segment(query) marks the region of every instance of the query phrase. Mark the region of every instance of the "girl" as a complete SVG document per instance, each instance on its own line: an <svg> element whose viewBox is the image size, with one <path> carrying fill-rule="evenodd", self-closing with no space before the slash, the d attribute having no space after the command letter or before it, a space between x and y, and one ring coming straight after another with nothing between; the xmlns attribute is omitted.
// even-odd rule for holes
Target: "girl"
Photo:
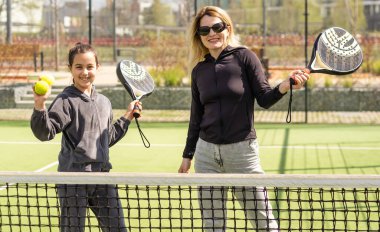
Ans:
<svg viewBox="0 0 380 232"><path fill-rule="evenodd" d="M108 98L97 92L93 84L99 67L98 57L94 49L88 44L78 43L69 51L68 60L68 66L73 78L73 84L65 88L55 99L47 111L45 102L51 91L42 96L34 94L34 108L31 120L31 128L35 136L42 141L52 140L57 133L63 133L59 158L58 172L109 172L112 167L109 161L109 148L124 137L133 118L132 112L135 104L141 107L141 103L137 101L130 102L125 114L113 123L112 107ZM127 231L125 226L122 208L118 196L117 189L112 185L58 185L58 192L61 210L60 221L61 232L84 231L87 205L96 216L103 231Z"/></svg>

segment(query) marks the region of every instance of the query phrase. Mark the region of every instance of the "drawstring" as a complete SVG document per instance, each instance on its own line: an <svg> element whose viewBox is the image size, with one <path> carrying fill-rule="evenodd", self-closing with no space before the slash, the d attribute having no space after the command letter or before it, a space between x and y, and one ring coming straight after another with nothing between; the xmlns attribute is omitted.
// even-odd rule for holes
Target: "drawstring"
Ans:
<svg viewBox="0 0 380 232"><path fill-rule="evenodd" d="M223 166L223 162L220 151L220 149L218 146L218 152L216 151L214 151L214 160L219 166L221 169Z"/></svg>
<svg viewBox="0 0 380 232"><path fill-rule="evenodd" d="M150 143L144 134L141 129L137 118L135 118L135 119L139 133L140 133L140 136L145 147L148 148L150 147Z"/></svg>

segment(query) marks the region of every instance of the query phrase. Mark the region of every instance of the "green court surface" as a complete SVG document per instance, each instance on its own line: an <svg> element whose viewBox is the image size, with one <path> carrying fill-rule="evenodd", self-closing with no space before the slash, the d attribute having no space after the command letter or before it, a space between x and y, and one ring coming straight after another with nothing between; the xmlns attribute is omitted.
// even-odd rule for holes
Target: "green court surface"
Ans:
<svg viewBox="0 0 380 232"><path fill-rule="evenodd" d="M258 124L256 127L259 141L261 162L266 173L275 174L380 174L380 126L368 125L352 125ZM280 228L286 231L301 231L301 228L311 231L325 231L326 227L332 229L327 231L378 231L378 205L379 193L378 189L359 190L351 189L333 191L327 186L325 189L295 188L287 192L288 189L268 189L275 216L281 223ZM152 145L148 149L144 147L134 122L124 139L110 149L110 155L113 166L112 172L164 173L176 173L181 161L181 156L187 132L187 123L146 123L142 121L140 126ZM201 231L200 213L197 202L193 199L187 201L177 200L181 197L188 200L190 192L182 192L178 197L179 191L170 192L171 201L164 200L169 191L165 192L165 187L160 191L154 188L148 194L147 187L143 185L136 194L136 189L133 185L129 190L119 190L125 206L126 223L131 227L131 231L159 231L150 227L163 228L187 226L188 230L182 231ZM27 122L14 121L10 122L0 121L1 171L18 171L55 172L57 168L57 158L60 148L61 135L48 142L40 142L33 135ZM0 198L1 222L6 226L0 226L0 231L40 231L40 225L44 225L43 229L50 230L53 224L57 228L59 210L54 188L45 186L36 190L32 184L29 190L16 189L11 183L9 187L1 186L4 197ZM234 206L235 202L228 202L229 216L234 215L238 221L230 219L227 226L245 228L247 221L241 221L245 213ZM37 198L32 194L38 194L44 200L46 195L46 202L36 208ZM89 213L91 225L97 225L97 220ZM147 206L146 199L157 199ZM26 192L32 196L18 197ZM18 196L12 198L4 195ZM128 193L128 198L123 195Z"/></svg>
<svg viewBox="0 0 380 232"><path fill-rule="evenodd" d="M380 174L380 125L372 125L290 124L257 124L256 128L260 147L260 156L262 165L266 173L281 174ZM144 147L134 122L126 136L117 144L110 149L110 158L113 165L112 172L161 172L176 173L181 161L181 156L186 138L187 130L187 123L146 123L142 121L140 126L152 145L149 149ZM0 171L57 171L57 159L60 148L61 133L50 142L41 142L34 137L29 126L29 122L21 121L0 121L0 138L1 154Z"/></svg>

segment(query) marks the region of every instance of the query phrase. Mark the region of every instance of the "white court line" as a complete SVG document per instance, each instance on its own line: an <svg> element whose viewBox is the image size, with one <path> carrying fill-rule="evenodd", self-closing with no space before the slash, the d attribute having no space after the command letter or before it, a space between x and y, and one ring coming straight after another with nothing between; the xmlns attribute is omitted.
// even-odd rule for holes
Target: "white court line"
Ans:
<svg viewBox="0 0 380 232"><path fill-rule="evenodd" d="M59 142L41 142L25 141L0 141L0 144L17 144L24 145L22 144L27 145L56 145L61 143Z"/></svg>
<svg viewBox="0 0 380 232"><path fill-rule="evenodd" d="M316 150L314 149L323 150L380 150L380 147L367 147L369 146L363 147L343 146L322 146L318 145L314 146L286 146L274 145L266 146L264 145L260 146L259 144L259 148L270 149L281 149L285 148L294 149L299 149ZM184 144L151 144L151 147L183 147L186 145ZM136 144L121 143L114 145L117 146L142 146L142 144L138 143Z"/></svg>
<svg viewBox="0 0 380 232"><path fill-rule="evenodd" d="M293 149L316 150L380 150L380 147L374 147L368 146L364 147L342 146L326 146L320 145L310 146L299 146L301 145L293 146L282 146L278 145L268 146L262 145L264 146L259 146L260 148L267 149L282 149L284 148L289 149ZM22 141L0 141L0 144L6 144L13 145L11 144L24 145L58 145L62 143L58 142L42 142ZM184 144L151 144L151 147L183 147L186 145ZM138 147L143 146L142 143L118 143L114 146L125 146Z"/></svg>
<svg viewBox="0 0 380 232"><path fill-rule="evenodd" d="M34 171L35 172L42 172L58 164L58 161L56 161L54 162L49 164L39 169ZM4 190L8 187L6 186L10 186L14 185L14 183L10 183L7 185L0 186L0 191Z"/></svg>
<svg viewBox="0 0 380 232"><path fill-rule="evenodd" d="M318 145L314 146L258 146L261 148L272 149L276 148L280 149L284 148L297 149L316 150L380 150L380 147L361 147L343 146L323 146Z"/></svg>
<svg viewBox="0 0 380 232"><path fill-rule="evenodd" d="M35 172L42 172L54 166L58 165L58 161L56 161L54 162L49 164L39 169L34 171Z"/></svg>

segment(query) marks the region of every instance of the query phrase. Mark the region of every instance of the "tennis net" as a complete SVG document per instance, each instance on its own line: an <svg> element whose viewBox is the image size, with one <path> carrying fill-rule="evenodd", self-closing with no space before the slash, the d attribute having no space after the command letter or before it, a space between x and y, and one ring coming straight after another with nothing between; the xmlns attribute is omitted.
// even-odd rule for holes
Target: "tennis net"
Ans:
<svg viewBox="0 0 380 232"><path fill-rule="evenodd" d="M328 231L380 231L380 175L267 175L233 174L169 174L157 173L153 174L141 173L42 173L20 172L0 172L0 232L15 231L176 231Z"/></svg>

